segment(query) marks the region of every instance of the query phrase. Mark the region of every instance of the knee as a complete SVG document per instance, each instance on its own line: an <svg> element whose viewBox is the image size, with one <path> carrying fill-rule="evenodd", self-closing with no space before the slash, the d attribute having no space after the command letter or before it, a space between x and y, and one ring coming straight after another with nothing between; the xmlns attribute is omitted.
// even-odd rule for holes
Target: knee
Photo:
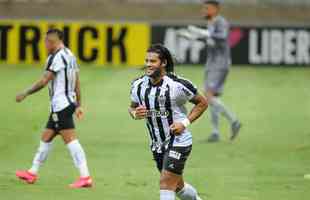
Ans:
<svg viewBox="0 0 310 200"><path fill-rule="evenodd" d="M77 138L75 134L74 130L64 130L60 132L61 135L65 144L68 144L77 139Z"/></svg>
<svg viewBox="0 0 310 200"><path fill-rule="evenodd" d="M41 141L47 143L48 143L52 142L55 136L55 134L43 134L41 138Z"/></svg>

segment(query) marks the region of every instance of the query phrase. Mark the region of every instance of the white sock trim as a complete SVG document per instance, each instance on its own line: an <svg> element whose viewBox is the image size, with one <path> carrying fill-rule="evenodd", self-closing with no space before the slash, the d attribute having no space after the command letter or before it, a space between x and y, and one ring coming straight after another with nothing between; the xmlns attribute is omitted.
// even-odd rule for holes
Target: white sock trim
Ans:
<svg viewBox="0 0 310 200"><path fill-rule="evenodd" d="M185 183L183 188L177 193L178 198L180 198L182 200L196 200L198 196L198 194L195 188L191 185L187 183Z"/></svg>
<svg viewBox="0 0 310 200"><path fill-rule="evenodd" d="M78 170L79 170L81 178L82 177L86 177L90 176L87 164L86 156L84 151L81 145L78 140L74 140L67 144L67 146L69 150L75 165Z"/></svg>
<svg viewBox="0 0 310 200"><path fill-rule="evenodd" d="M37 174L41 165L44 163L47 158L50 151L52 147L52 142L47 143L43 141L40 141L40 143L36 153L33 159L32 167L28 170L30 172L34 174Z"/></svg>
<svg viewBox="0 0 310 200"><path fill-rule="evenodd" d="M175 192L170 190L160 190L160 200L175 200Z"/></svg>

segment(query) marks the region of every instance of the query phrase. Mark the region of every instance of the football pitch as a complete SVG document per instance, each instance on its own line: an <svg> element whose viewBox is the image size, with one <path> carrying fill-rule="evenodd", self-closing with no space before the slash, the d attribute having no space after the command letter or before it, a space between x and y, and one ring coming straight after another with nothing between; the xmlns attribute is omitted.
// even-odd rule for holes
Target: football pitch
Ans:
<svg viewBox="0 0 310 200"><path fill-rule="evenodd" d="M159 199L159 176L148 147L148 136L143 121L133 121L127 113L131 80L143 73L141 70L118 67L108 68L93 66L83 66L81 70L82 98L86 117L76 124L79 138L87 154L88 162L95 184L92 189L72 190L67 186L79 176L73 164L70 154L60 138L56 138L53 149L46 163L41 169L38 182L33 185L27 185L15 178L15 170L29 168L38 145L41 131L47 120L49 109L47 89L29 97L21 104L15 103L15 95L36 80L42 74L43 68L24 66L10 66L0 65L0 89L1 93L0 116L0 200L155 200ZM197 188L203 199L218 200L308 200L310 196L310 181L303 178L304 174L310 173L310 68L233 67L226 84L223 99L227 106L237 113L243 124L240 135L234 143L229 142L229 127L225 119L221 117L221 143L209 144L206 140L211 130L208 111L190 127L194 138L193 150L185 170L185 179ZM204 68L184 66L177 68L177 73L191 80L202 90Z"/></svg>

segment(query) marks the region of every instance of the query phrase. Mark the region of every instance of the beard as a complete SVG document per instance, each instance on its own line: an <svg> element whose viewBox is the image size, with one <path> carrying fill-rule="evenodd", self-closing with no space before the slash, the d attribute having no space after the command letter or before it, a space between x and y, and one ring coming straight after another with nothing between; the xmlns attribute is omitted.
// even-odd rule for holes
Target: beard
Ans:
<svg viewBox="0 0 310 200"><path fill-rule="evenodd" d="M161 70L160 69L156 69L150 74L147 73L145 74L151 78L156 79L160 77L161 75Z"/></svg>

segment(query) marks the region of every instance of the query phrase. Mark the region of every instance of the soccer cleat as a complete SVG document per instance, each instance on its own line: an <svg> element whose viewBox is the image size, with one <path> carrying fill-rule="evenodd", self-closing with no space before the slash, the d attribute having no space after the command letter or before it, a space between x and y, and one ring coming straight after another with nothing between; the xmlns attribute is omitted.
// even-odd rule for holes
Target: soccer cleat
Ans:
<svg viewBox="0 0 310 200"><path fill-rule="evenodd" d="M37 175L30 173L32 172L26 171L16 171L16 176L20 179L28 183L28 184L32 184L35 183L35 182L37 179L38 178Z"/></svg>
<svg viewBox="0 0 310 200"><path fill-rule="evenodd" d="M207 141L211 143L216 142L218 142L220 140L219 135L220 134L212 133L209 137Z"/></svg>
<svg viewBox="0 0 310 200"><path fill-rule="evenodd" d="M78 178L80 179L75 182L69 185L71 189L72 188L83 188L92 187L92 179L89 175L89 177L84 177Z"/></svg>
<svg viewBox="0 0 310 200"><path fill-rule="evenodd" d="M231 135L230 139L231 141L235 139L238 135L241 127L242 126L240 122L238 121L236 121L232 123L231 128Z"/></svg>

